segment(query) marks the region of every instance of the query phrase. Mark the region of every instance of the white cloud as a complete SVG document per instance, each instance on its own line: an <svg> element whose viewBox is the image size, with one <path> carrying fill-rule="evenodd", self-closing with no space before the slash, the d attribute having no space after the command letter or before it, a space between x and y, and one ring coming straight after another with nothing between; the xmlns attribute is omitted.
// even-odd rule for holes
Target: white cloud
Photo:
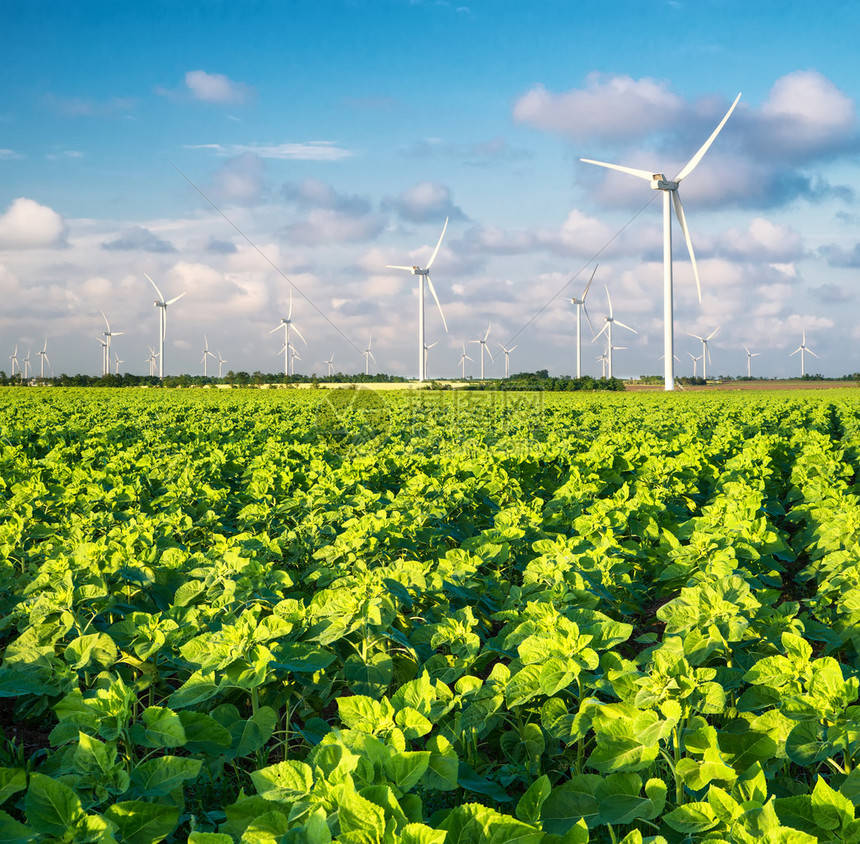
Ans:
<svg viewBox="0 0 860 844"><path fill-rule="evenodd" d="M65 222L61 216L50 208L42 205L31 199L22 197L14 200L5 212L0 217L0 249L33 249L65 246L67 230Z"/></svg>
<svg viewBox="0 0 860 844"><path fill-rule="evenodd" d="M414 223L419 223L440 221L447 217L451 219L467 219L463 211L452 201L450 189L446 186L435 182L425 181L416 184L406 190L395 198L388 198L383 201L383 207L392 209L405 220Z"/></svg>
<svg viewBox="0 0 860 844"><path fill-rule="evenodd" d="M804 255L802 236L789 226L775 223L760 217L752 219L746 231L735 228L729 229L718 240L718 250L734 259L765 261L773 263L786 263L800 259Z"/></svg>
<svg viewBox="0 0 860 844"><path fill-rule="evenodd" d="M10 149L0 149L0 160L15 160L25 158L22 154L16 152Z"/></svg>
<svg viewBox="0 0 860 844"><path fill-rule="evenodd" d="M332 141L319 140L299 143L263 144L235 144L226 146L214 143L191 145L186 145L186 149L210 149L223 156L232 156L244 154L252 154L264 159L326 161L336 161L351 157L355 154L351 151L338 146Z"/></svg>
<svg viewBox="0 0 860 844"><path fill-rule="evenodd" d="M234 81L222 74L212 74L202 70L196 70L185 73L185 84L195 98L203 102L221 104L243 104L253 97L254 89L243 83Z"/></svg>
<svg viewBox="0 0 860 844"><path fill-rule="evenodd" d="M214 201L242 205L253 205L260 201L264 192L264 162L257 156L251 153L245 153L226 161L213 176L210 190Z"/></svg>

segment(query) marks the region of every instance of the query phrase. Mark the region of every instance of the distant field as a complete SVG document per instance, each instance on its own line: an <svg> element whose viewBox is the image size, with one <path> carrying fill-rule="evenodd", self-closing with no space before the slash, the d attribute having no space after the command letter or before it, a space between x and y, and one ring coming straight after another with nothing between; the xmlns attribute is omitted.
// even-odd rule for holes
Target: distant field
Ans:
<svg viewBox="0 0 860 844"><path fill-rule="evenodd" d="M860 669L860 503L860 394L853 390L674 394L528 394L251 390L57 390L0 389L0 720L0 837L7 841L238 842L545 842L809 842L851 839L855 800L860 803L858 676Z"/></svg>

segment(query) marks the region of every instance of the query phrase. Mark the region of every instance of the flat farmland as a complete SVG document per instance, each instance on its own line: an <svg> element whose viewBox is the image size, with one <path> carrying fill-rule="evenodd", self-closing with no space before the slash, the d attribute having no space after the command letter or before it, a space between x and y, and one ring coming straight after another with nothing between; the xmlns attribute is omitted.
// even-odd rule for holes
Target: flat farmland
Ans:
<svg viewBox="0 0 860 844"><path fill-rule="evenodd" d="M369 390L220 391L10 389L0 390L0 839L12 842L317 842L433 844L488 842L803 842L860 840L858 649L860 645L860 396L855 390L672 394L425 393Z"/></svg>

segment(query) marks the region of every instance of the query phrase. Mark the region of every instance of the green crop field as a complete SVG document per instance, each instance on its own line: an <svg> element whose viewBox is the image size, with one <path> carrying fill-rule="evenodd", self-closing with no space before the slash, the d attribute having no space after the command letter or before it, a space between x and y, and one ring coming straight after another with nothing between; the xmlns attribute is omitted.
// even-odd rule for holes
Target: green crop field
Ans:
<svg viewBox="0 0 860 844"><path fill-rule="evenodd" d="M0 392L0 840L11 842L458 844L564 842L859 842L860 670L860 394L854 391L678 395L428 394L358 391L221 391L9 389Z"/></svg>

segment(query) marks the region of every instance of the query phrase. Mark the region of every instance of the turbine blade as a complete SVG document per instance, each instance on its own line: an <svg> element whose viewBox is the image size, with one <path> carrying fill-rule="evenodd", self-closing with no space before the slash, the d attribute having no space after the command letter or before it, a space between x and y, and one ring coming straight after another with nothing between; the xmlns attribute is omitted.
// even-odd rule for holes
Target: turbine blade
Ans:
<svg viewBox="0 0 860 844"><path fill-rule="evenodd" d="M494 362L494 358L490 349L487 345L486 348L485 346L486 350L491 359L492 362Z"/></svg>
<svg viewBox="0 0 860 844"><path fill-rule="evenodd" d="M448 225L449 218L446 217L446 220L442 232L435 248L426 266L426 269L429 270L433 263L438 253Z"/></svg>
<svg viewBox="0 0 860 844"><path fill-rule="evenodd" d="M593 324L591 320L586 306L582 304L583 312L585 316L592 334L592 340L594 340L595 335L594 328Z"/></svg>
<svg viewBox="0 0 860 844"><path fill-rule="evenodd" d="M290 286L289 304L288 315L287 319L291 321L293 303L292 288Z"/></svg>
<svg viewBox="0 0 860 844"><path fill-rule="evenodd" d="M794 356L792 355L796 354L801 351L800 347L798 347L798 348L791 353L790 353L789 357Z"/></svg>
<svg viewBox="0 0 860 844"><path fill-rule="evenodd" d="M270 331L268 333L270 334L275 332L279 330L283 327L285 323L281 323Z"/></svg>
<svg viewBox="0 0 860 844"><path fill-rule="evenodd" d="M606 291L609 308L609 317L612 318L613 316L613 310L610 293L609 294L608 286L604 285Z"/></svg>
<svg viewBox="0 0 860 844"><path fill-rule="evenodd" d="M719 326L716 327L706 339L709 341L717 332L719 330Z"/></svg>
<svg viewBox="0 0 860 844"><path fill-rule="evenodd" d="M307 346L307 342L299 330L295 325L291 325L292 329L300 338L304 342Z"/></svg>
<svg viewBox="0 0 860 844"><path fill-rule="evenodd" d="M508 349L508 353L512 353L518 346L519 345L516 345L509 350Z"/></svg>
<svg viewBox="0 0 860 844"><path fill-rule="evenodd" d="M595 267L592 273L588 283L582 295L581 301L584 306L586 296L587 296L590 287L599 265L595 265Z"/></svg>
<svg viewBox="0 0 860 844"><path fill-rule="evenodd" d="M609 322L606 322L601 330L594 337L592 342L596 341L606 330L609 325Z"/></svg>
<svg viewBox="0 0 860 844"><path fill-rule="evenodd" d="M405 270L412 272L413 268L412 266L389 265L386 265L386 268L391 268Z"/></svg>
<svg viewBox="0 0 860 844"><path fill-rule="evenodd" d="M688 332L687 332L689 336L691 336L703 342L706 340L702 337L698 335Z"/></svg>
<svg viewBox="0 0 860 844"><path fill-rule="evenodd" d="M491 323L489 323L488 326L488 328L483 339L486 341L489 335L491 328Z"/></svg>
<svg viewBox="0 0 860 844"><path fill-rule="evenodd" d="M448 333L447 325L443 311L434 286L428 273L427 278L428 286L439 311L446 333Z"/></svg>
<svg viewBox="0 0 860 844"><path fill-rule="evenodd" d="M714 131L702 146L690 160L676 177L674 181L679 182L692 172L716 138L722 129L735 108L741 97L740 92L729 109Z"/></svg>
<svg viewBox="0 0 860 844"><path fill-rule="evenodd" d="M744 345L743 346L743 347L748 355L750 355L750 352L748 348Z"/></svg>
<svg viewBox="0 0 860 844"><path fill-rule="evenodd" d="M631 168L625 166L608 163L590 159L581 158L580 160L586 163L590 163L602 167L619 171L644 179L648 181L652 181L654 176L652 172Z"/></svg>
<svg viewBox="0 0 860 844"><path fill-rule="evenodd" d="M155 289L157 293L159 300L163 302L164 301L164 297L153 280L147 275L149 274L144 273L145 276L150 282Z"/></svg>
<svg viewBox="0 0 860 844"><path fill-rule="evenodd" d="M693 247L679 194L677 190L672 191L672 200L676 216L683 232L690 257L696 283L699 302L702 303L702 295L700 282Z"/></svg>
<svg viewBox="0 0 860 844"><path fill-rule="evenodd" d="M106 324L108 333L111 331L109 322L103 310L102 309L101 313Z"/></svg>
<svg viewBox="0 0 860 844"><path fill-rule="evenodd" d="M621 327L626 329L634 333L638 334L638 331L637 331L629 326L617 320L614 320L614 324Z"/></svg>
<svg viewBox="0 0 860 844"><path fill-rule="evenodd" d="M185 295L186 295L187 291L185 291L182 293L170 300L165 303L168 306L172 304L173 304L180 299Z"/></svg>
<svg viewBox="0 0 860 844"><path fill-rule="evenodd" d="M818 355L811 350L811 349L807 347L805 351L815 357L820 359Z"/></svg>

